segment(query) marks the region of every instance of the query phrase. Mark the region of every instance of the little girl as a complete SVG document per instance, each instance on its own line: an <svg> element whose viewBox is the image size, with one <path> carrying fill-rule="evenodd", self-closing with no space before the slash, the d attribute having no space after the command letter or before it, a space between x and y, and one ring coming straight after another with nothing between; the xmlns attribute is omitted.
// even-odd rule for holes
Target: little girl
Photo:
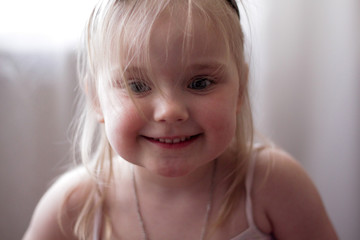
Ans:
<svg viewBox="0 0 360 240"><path fill-rule="evenodd" d="M90 239L163 240L191 240L200 239L223 240L271 239L332 240L338 238L328 218L318 192L301 167L290 156L278 149L253 143L253 131L248 92L248 68L244 58L244 39L239 20L239 13L235 0L105 0L99 3L92 13L86 30L86 46L80 64L83 69L80 84L86 96L86 104L80 123L78 139L82 164L62 176L48 191L37 206L24 240Z"/></svg>

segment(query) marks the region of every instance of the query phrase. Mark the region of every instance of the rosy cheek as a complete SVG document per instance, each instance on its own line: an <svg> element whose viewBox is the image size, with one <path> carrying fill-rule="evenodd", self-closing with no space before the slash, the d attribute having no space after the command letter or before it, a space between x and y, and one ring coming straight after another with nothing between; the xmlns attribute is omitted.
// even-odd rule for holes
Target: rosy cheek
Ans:
<svg viewBox="0 0 360 240"><path fill-rule="evenodd" d="M217 106L217 111L216 108L212 115L208 116L207 119L212 119L212 121L211 126L214 130L227 135L230 134L235 134L236 118L236 109L231 107L231 105L226 105L229 107L225 107L224 105L222 106Z"/></svg>
<svg viewBox="0 0 360 240"><path fill-rule="evenodd" d="M122 138L124 142L124 140L128 141L135 138L136 137L140 129L144 126L145 120L145 118L139 113L137 109L132 107L127 107L129 108L122 108L121 111L117 111L114 117L113 127L117 135L117 138Z"/></svg>

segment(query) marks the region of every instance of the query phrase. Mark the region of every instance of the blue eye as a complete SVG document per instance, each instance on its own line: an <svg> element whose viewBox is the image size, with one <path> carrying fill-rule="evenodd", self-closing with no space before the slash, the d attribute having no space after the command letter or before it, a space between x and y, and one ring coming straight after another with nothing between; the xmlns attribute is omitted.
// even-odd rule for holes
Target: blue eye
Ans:
<svg viewBox="0 0 360 240"><path fill-rule="evenodd" d="M195 79L188 85L188 88L196 90L203 90L207 88L214 83L214 82L206 77L199 77Z"/></svg>
<svg viewBox="0 0 360 240"><path fill-rule="evenodd" d="M147 92L151 90L150 86L148 86L145 82L141 81L131 81L133 82L129 82L129 87L131 91L137 94L139 94Z"/></svg>

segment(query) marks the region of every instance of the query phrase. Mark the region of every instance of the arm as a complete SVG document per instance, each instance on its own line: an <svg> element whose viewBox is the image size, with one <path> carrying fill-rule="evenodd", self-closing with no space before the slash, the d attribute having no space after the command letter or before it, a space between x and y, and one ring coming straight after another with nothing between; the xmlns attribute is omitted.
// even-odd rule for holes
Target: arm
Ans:
<svg viewBox="0 0 360 240"><path fill-rule="evenodd" d="M67 199L68 193L73 192L81 185L80 179L84 179L82 174L78 170L74 170L64 175L58 180L55 183L44 195L37 206L32 217L31 222L22 240L69 240L76 239L73 233L73 225L76 219L77 214L77 210L80 204L81 198L83 194L72 194L70 200L62 207L65 200ZM59 225L61 220L62 226Z"/></svg>
<svg viewBox="0 0 360 240"><path fill-rule="evenodd" d="M276 239L283 240L289 239L296 240L312 239L323 240L334 240L338 239L334 229L328 217L324 206L320 196L316 188L301 166L288 155L278 150L265 150L259 157L257 178L256 182L258 191L255 194L257 200L265 212L268 219L274 235Z"/></svg>

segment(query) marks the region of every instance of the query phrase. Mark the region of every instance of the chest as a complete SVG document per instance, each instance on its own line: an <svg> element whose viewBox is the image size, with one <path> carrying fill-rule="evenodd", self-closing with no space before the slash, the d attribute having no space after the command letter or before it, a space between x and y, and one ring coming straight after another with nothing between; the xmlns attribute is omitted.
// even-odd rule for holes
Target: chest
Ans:
<svg viewBox="0 0 360 240"><path fill-rule="evenodd" d="M166 240L170 239L175 240L191 239L198 240L202 239L204 233L208 239L217 240L231 239L246 230L249 226L246 218L245 209L245 202L242 198L229 219L224 225L214 230L214 225L218 215L221 210L221 200L215 197L210 210L206 198L204 201L176 200L164 203L151 203L140 202L140 210L134 197L129 196L116 204L109 205L106 211L108 214L108 219L107 223L112 230L112 239L139 240L147 239L156 240ZM102 229L106 223L102 222Z"/></svg>

